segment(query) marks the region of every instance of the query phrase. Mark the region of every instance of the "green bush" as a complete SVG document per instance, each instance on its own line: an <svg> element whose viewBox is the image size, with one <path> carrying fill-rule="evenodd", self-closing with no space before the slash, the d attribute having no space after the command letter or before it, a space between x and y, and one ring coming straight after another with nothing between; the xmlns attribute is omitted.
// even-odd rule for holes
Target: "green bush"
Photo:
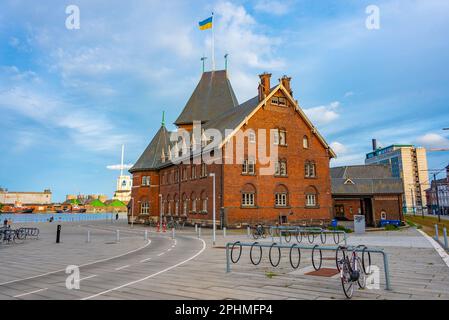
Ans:
<svg viewBox="0 0 449 320"><path fill-rule="evenodd" d="M343 231L347 233L351 233L354 231L352 230L339 225L335 226L337 227L329 227L328 230L335 231Z"/></svg>
<svg viewBox="0 0 449 320"><path fill-rule="evenodd" d="M398 230L398 227L394 225L388 224L390 225L387 225L385 226L385 230L389 231L393 231Z"/></svg>

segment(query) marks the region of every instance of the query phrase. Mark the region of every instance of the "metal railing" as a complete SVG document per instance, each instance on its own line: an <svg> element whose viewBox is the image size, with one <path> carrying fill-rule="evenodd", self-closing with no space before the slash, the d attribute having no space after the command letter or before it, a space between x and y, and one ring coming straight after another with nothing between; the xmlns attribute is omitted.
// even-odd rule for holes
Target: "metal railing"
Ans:
<svg viewBox="0 0 449 320"><path fill-rule="evenodd" d="M269 248L269 257L270 263L273 267L277 267L279 265L282 256L281 249L290 249L289 256L290 264L295 270L299 267L301 259L301 250L311 250L311 256L312 264L315 270L321 269L322 263L322 251L335 251L336 255L336 265L338 258L338 250L362 252L362 260L365 269L365 253L369 254L369 268L371 265L371 253L374 253L382 255L384 267L385 281L386 282L385 286L386 290L391 290L390 275L389 270L388 257L383 249L371 249L365 246L336 246L302 245L298 244L286 245L274 243L258 243L260 242L247 243L238 241L236 242L228 242L226 245L226 271L227 273L231 272L231 263L238 263L242 255L243 247L250 247L250 260L253 265L259 265L262 259L263 248ZM253 256L253 251L255 248L259 248L259 256L257 260ZM298 254L298 259L296 263L293 262L292 253L296 250ZM273 249L276 249L277 253L277 260L274 260L273 255ZM315 259L315 254L318 254L319 251L319 264ZM234 255L234 251L237 247L238 255Z"/></svg>

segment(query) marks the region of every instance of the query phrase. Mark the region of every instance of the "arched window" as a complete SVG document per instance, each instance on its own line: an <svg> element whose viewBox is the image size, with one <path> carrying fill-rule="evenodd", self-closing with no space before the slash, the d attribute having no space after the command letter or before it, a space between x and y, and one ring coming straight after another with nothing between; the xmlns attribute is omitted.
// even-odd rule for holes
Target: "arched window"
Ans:
<svg viewBox="0 0 449 320"><path fill-rule="evenodd" d="M192 192L190 197L191 205L191 211L192 213L196 213L197 211L197 201L195 192Z"/></svg>
<svg viewBox="0 0 449 320"><path fill-rule="evenodd" d="M206 214L207 214L208 210L208 200L207 193L204 191L202 191L201 196L201 202L202 204L201 213Z"/></svg>
<svg viewBox="0 0 449 320"><path fill-rule="evenodd" d="M150 206L148 201L142 201L141 204L141 208L140 213L143 214L149 214L150 212Z"/></svg>
<svg viewBox="0 0 449 320"><path fill-rule="evenodd" d="M178 216L179 216L179 198L177 194L176 193L174 197L175 209L175 215Z"/></svg>
<svg viewBox="0 0 449 320"><path fill-rule="evenodd" d="M315 178L316 176L316 166L314 161L306 161L305 164L305 177L308 178Z"/></svg>
<svg viewBox="0 0 449 320"><path fill-rule="evenodd" d="M256 188L251 184L245 184L242 189L241 192L242 197L241 202L241 206L244 207L254 207L256 204Z"/></svg>
<svg viewBox="0 0 449 320"><path fill-rule="evenodd" d="M188 210L188 200L186 194L184 193L182 197L183 203L183 210L182 212L184 216L187 216Z"/></svg>
<svg viewBox="0 0 449 320"><path fill-rule="evenodd" d="M278 207L284 207L288 206L289 201L288 190L286 186L281 184L275 188L274 197L275 195L275 206Z"/></svg>
<svg viewBox="0 0 449 320"><path fill-rule="evenodd" d="M310 186L306 188L305 193L305 206L308 207L318 207L318 194L317 190L314 186Z"/></svg>
<svg viewBox="0 0 449 320"><path fill-rule="evenodd" d="M305 134L303 137L303 147L304 149L308 149L309 147L309 140L307 136Z"/></svg>
<svg viewBox="0 0 449 320"><path fill-rule="evenodd" d="M167 195L167 211L168 215L172 215L172 201L170 195Z"/></svg>

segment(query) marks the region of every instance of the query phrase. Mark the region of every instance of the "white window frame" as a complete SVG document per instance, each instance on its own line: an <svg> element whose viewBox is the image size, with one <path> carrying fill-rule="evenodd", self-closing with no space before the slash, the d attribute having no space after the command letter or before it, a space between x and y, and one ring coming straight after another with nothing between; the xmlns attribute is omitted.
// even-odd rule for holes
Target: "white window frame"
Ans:
<svg viewBox="0 0 449 320"><path fill-rule="evenodd" d="M287 205L287 197L288 193L286 192L278 192L280 193L275 193L275 206L278 207L286 207Z"/></svg>
<svg viewBox="0 0 449 320"><path fill-rule="evenodd" d="M286 146L287 145L286 138L286 134L287 134L286 130L279 130L279 137L278 144L282 146Z"/></svg>
<svg viewBox="0 0 449 320"><path fill-rule="evenodd" d="M144 201L141 203L141 207L140 214L147 215L150 213L150 203L148 201Z"/></svg>
<svg viewBox="0 0 449 320"><path fill-rule="evenodd" d="M317 199L316 194L306 194L306 207L316 207L317 205Z"/></svg>
<svg viewBox="0 0 449 320"><path fill-rule="evenodd" d="M247 160L247 173L251 175L254 175L255 173L255 161L254 159L251 159Z"/></svg>
<svg viewBox="0 0 449 320"><path fill-rule="evenodd" d="M255 132L250 131L248 137L249 144L250 143L256 143L256 136Z"/></svg>
<svg viewBox="0 0 449 320"><path fill-rule="evenodd" d="M308 149L309 147L309 138L307 136L303 136L303 147L304 149Z"/></svg>
<svg viewBox="0 0 449 320"><path fill-rule="evenodd" d="M242 194L242 198L241 203L242 207L251 207L255 206L255 193L253 192L243 192Z"/></svg>

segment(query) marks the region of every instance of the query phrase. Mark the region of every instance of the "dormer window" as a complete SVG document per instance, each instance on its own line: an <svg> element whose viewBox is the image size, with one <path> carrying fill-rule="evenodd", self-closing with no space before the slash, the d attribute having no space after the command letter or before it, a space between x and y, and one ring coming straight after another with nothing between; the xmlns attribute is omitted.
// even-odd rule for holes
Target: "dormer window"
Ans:
<svg viewBox="0 0 449 320"><path fill-rule="evenodd" d="M278 105L282 107L286 107L287 105L287 103L286 98L283 97L279 97L278 100Z"/></svg>

